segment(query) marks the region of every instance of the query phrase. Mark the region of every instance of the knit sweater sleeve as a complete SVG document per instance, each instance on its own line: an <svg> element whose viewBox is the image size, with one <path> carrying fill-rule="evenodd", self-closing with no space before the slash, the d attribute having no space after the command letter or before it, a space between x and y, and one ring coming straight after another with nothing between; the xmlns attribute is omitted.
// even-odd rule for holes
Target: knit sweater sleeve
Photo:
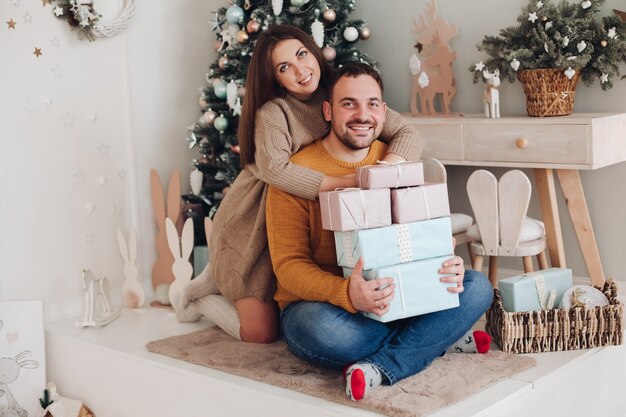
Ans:
<svg viewBox="0 0 626 417"><path fill-rule="evenodd" d="M294 146L286 114L276 103L268 102L259 111L256 118L255 137L255 161L256 169L255 176L261 180L288 193L311 200L316 199L321 184L324 177L324 173L289 162L291 155L297 151Z"/></svg>
<svg viewBox="0 0 626 417"><path fill-rule="evenodd" d="M419 137L416 129L405 120L400 114L393 110L388 108L386 114L386 118L379 139L390 144L387 152L396 154L403 157L409 161L415 161L420 160L424 145L423 139Z"/></svg>
<svg viewBox="0 0 626 417"><path fill-rule="evenodd" d="M266 205L267 231L269 247L274 271L280 286L293 295L303 300L310 301L327 302L340 307L352 313L356 312L349 299L348 290L349 279L345 279L323 270L312 258L310 221L310 209L312 205L305 200L285 193L274 187L269 187Z"/></svg>

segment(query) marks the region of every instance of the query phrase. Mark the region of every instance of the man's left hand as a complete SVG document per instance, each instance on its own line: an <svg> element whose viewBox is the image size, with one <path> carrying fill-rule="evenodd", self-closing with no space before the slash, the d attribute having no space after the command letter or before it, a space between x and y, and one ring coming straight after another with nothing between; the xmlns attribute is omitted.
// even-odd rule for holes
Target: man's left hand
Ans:
<svg viewBox="0 0 626 417"><path fill-rule="evenodd" d="M448 286L447 290L454 293L460 293L464 291L463 281L464 277L465 268L464 267L463 259L459 256L455 256L455 257L445 261L442 266L443 267L438 270L439 274L450 275L439 278L441 282L450 283L455 283L458 285L449 287Z"/></svg>

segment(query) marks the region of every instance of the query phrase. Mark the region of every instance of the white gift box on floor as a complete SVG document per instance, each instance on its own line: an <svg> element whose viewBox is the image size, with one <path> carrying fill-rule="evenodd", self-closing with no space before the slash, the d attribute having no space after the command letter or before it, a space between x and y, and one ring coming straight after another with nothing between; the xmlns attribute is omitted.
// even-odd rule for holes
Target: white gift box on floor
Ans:
<svg viewBox="0 0 626 417"><path fill-rule="evenodd" d="M361 313L367 317L382 322L387 322L457 307L459 306L459 299L458 294L450 292L446 288L457 285L452 283L444 283L439 280L443 276L437 272L446 260L451 259L451 256L443 256L414 262L363 271L363 275L366 280L388 277L393 278L396 286L394 296L391 302L389 311L382 316L367 312ZM345 277L351 276L352 268L343 268Z"/></svg>
<svg viewBox="0 0 626 417"><path fill-rule="evenodd" d="M363 269L372 269L453 254L452 238L450 216L404 224L395 224L390 226L371 229L334 233L338 265L344 267L354 267L358 261L359 257L363 257L364 262Z"/></svg>
<svg viewBox="0 0 626 417"><path fill-rule="evenodd" d="M435 218L439 217L450 216L447 183L427 183L421 186L402 188L391 190L391 201L392 219L393 223L407 223Z"/></svg>
<svg viewBox="0 0 626 417"><path fill-rule="evenodd" d="M323 230L348 231L359 229L365 229L391 225L390 189L363 190L354 188L320 193L319 195L322 225Z"/></svg>
<svg viewBox="0 0 626 417"><path fill-rule="evenodd" d="M532 272L508 278L499 280L498 287L501 296L504 309L509 312L531 311L536 310L557 308L564 292L568 289L572 287L572 273L571 269L563 268L551 268L549 269ZM551 294L554 289L554 299L551 306L549 304Z"/></svg>

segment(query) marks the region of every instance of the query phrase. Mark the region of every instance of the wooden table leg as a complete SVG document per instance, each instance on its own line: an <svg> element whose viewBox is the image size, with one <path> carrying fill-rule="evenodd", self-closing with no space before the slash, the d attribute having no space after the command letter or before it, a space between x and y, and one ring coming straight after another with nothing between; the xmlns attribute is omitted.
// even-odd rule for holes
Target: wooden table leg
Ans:
<svg viewBox="0 0 626 417"><path fill-rule="evenodd" d="M556 171L565 199L587 268L593 285L604 285L605 278L588 210L580 177L578 170L557 169Z"/></svg>
<svg viewBox="0 0 626 417"><path fill-rule="evenodd" d="M534 168L534 176L546 231L546 236L549 254L552 267L566 267L563 242L560 221L557 204L554 180L552 169Z"/></svg>

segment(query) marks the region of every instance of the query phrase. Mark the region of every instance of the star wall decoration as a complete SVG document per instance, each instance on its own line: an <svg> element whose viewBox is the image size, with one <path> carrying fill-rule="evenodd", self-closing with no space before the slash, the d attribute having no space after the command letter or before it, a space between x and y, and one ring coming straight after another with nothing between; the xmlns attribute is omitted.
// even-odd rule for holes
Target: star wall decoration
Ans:
<svg viewBox="0 0 626 417"><path fill-rule="evenodd" d="M101 143L97 148L97 152L98 152L100 158L107 157L108 157L109 153L109 148L105 143Z"/></svg>
<svg viewBox="0 0 626 417"><path fill-rule="evenodd" d="M23 15L23 19L24 23L32 23L32 17L27 11L25 15Z"/></svg>
<svg viewBox="0 0 626 417"><path fill-rule="evenodd" d="M30 115L33 111L37 111L38 110L38 106L35 101L34 99L29 98L25 98L26 104L21 108L24 110Z"/></svg>
<svg viewBox="0 0 626 417"><path fill-rule="evenodd" d="M73 127L74 119L68 112L62 119L61 119L64 125L64 129L65 128Z"/></svg>
<svg viewBox="0 0 626 417"><path fill-rule="evenodd" d="M60 46L60 42L58 38L56 36L51 39L50 40L51 45L54 47L58 47Z"/></svg>
<svg viewBox="0 0 626 417"><path fill-rule="evenodd" d="M35 47L35 49L33 53L38 59L41 55L43 55L42 50L43 49Z"/></svg>
<svg viewBox="0 0 626 417"><path fill-rule="evenodd" d="M19 0L11 0L11 5L16 6L20 5L19 4Z"/></svg>
<svg viewBox="0 0 626 417"><path fill-rule="evenodd" d="M6 22L8 25L8 29L12 29L16 30L15 29L16 22L11 18L10 20Z"/></svg>
<svg viewBox="0 0 626 417"><path fill-rule="evenodd" d="M85 177L85 175L82 170L81 171L80 169L73 174L72 175L73 179L75 184L79 184L84 183Z"/></svg>

